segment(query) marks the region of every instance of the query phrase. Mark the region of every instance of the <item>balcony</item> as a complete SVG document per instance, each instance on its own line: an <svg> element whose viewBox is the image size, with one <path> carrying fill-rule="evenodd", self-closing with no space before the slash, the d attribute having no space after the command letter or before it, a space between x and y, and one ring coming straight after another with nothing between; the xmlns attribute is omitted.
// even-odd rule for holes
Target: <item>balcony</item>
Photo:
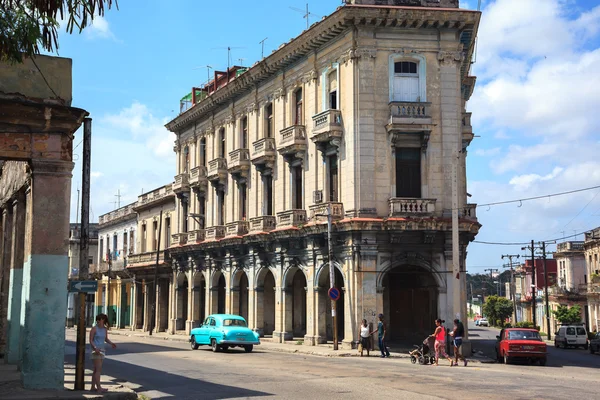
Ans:
<svg viewBox="0 0 600 400"><path fill-rule="evenodd" d="M399 217L422 216L432 215L435 211L435 207L436 199L427 199L405 198L389 198L390 212L390 217Z"/></svg>
<svg viewBox="0 0 600 400"><path fill-rule="evenodd" d="M224 184L227 180L227 162L225 158L217 158L209 161L207 175L207 179L214 184Z"/></svg>
<svg viewBox="0 0 600 400"><path fill-rule="evenodd" d="M569 251L578 252L582 252L584 249L584 242L582 241L567 241L569 242L558 243L557 246L557 252L565 252Z"/></svg>
<svg viewBox="0 0 600 400"><path fill-rule="evenodd" d="M474 137L473 131L471 123L471 117L472 113L468 112L469 113L463 113L462 124L462 138L463 148L466 148L470 144Z"/></svg>
<svg viewBox="0 0 600 400"><path fill-rule="evenodd" d="M392 143L397 146L418 145L425 149L427 147L431 130L433 125L430 110L431 103L419 102L389 102L390 118L389 124L385 127L387 131L391 136Z"/></svg>
<svg viewBox="0 0 600 400"><path fill-rule="evenodd" d="M250 157L248 149L238 149L229 153L228 169L230 174L245 177L247 177L250 166Z"/></svg>
<svg viewBox="0 0 600 400"><path fill-rule="evenodd" d="M208 181L207 176L207 168L203 166L199 166L194 168L190 171L189 182L191 189L195 191L206 192L207 188Z"/></svg>
<svg viewBox="0 0 600 400"><path fill-rule="evenodd" d="M249 225L248 221L237 221L230 223L226 224L226 236L242 236L247 234Z"/></svg>
<svg viewBox="0 0 600 400"><path fill-rule="evenodd" d="M343 135L342 118L340 110L328 110L313 116L313 123L314 123L311 140L316 143L327 143L336 139L340 139Z"/></svg>
<svg viewBox="0 0 600 400"><path fill-rule="evenodd" d="M293 125L280 131L279 145L277 146L277 150L283 157L292 157L303 158L304 154L307 150L306 135L306 130L304 125Z"/></svg>
<svg viewBox="0 0 600 400"><path fill-rule="evenodd" d="M178 246L184 245L187 243L188 235L187 233L178 233L172 235L172 239L171 244L174 246Z"/></svg>
<svg viewBox="0 0 600 400"><path fill-rule="evenodd" d="M205 231L203 230L193 230L195 231L188 232L187 243L192 244L204 241L205 237Z"/></svg>
<svg viewBox="0 0 600 400"><path fill-rule="evenodd" d="M278 228L292 227L296 227L305 224L307 219L307 215L305 210L290 210L277 213L277 220L278 220L277 224Z"/></svg>
<svg viewBox="0 0 600 400"><path fill-rule="evenodd" d="M477 204L467 204L464 208L461 213L461 217L468 219L478 220L477 219L476 211L477 207Z"/></svg>
<svg viewBox="0 0 600 400"><path fill-rule="evenodd" d="M206 241L213 240L221 239L221 238L225 237L226 230L226 226L214 226L205 229L205 239Z"/></svg>
<svg viewBox="0 0 600 400"><path fill-rule="evenodd" d="M156 251L152 252L147 252L143 253L135 254L128 256L128 267L134 267L138 264L145 264L156 263L156 259L157 255ZM163 263L165 260L165 252L160 250L159 257L159 263Z"/></svg>
<svg viewBox="0 0 600 400"><path fill-rule="evenodd" d="M328 207L331 207L332 220L339 220L344 218L344 211L343 204L338 202L326 202L309 206L310 214L310 218L320 220L327 220Z"/></svg>
<svg viewBox="0 0 600 400"><path fill-rule="evenodd" d="M183 173L176 176L175 177L175 181L173 184L172 188L173 190L176 194L184 192L188 192L190 190L189 177L188 173Z"/></svg>
<svg viewBox="0 0 600 400"><path fill-rule="evenodd" d="M277 224L275 216L259 216L261 217L250 218L249 231L250 233L267 232L271 231L275 229Z"/></svg>
<svg viewBox="0 0 600 400"><path fill-rule="evenodd" d="M264 138L257 141L253 142L253 147L251 156L251 160L254 165L260 168L262 167L272 169L277 155L275 147L275 138Z"/></svg>

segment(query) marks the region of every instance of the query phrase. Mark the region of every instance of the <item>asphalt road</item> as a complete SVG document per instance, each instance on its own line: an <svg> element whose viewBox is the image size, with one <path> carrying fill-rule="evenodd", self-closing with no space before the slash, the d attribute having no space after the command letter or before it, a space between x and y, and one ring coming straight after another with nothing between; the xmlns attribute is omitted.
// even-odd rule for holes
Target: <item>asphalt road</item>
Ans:
<svg viewBox="0 0 600 400"><path fill-rule="evenodd" d="M577 350L551 349L547 367L533 366L471 363L468 367L449 367L447 362L441 362L439 367L413 365L405 358L392 359L345 357L323 357L262 351L258 345L250 355L236 349L223 353L213 353L205 346L193 352L185 343L116 336L111 339L119 345L117 350L109 350L103 373L121 379L123 383L152 398L201 399L222 399L268 397L283 399L362 399L375 396L379 399L563 399L577 392L577 397L592 399L600 398L599 383L600 356ZM485 328L471 330L475 337L475 347L489 348L495 338L497 330ZM67 336L66 361L74 362L75 336L71 332Z"/></svg>

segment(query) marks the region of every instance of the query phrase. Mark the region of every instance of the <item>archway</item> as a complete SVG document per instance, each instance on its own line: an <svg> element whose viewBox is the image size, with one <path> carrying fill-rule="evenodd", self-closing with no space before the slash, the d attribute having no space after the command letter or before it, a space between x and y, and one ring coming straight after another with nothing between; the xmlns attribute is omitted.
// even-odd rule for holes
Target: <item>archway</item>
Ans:
<svg viewBox="0 0 600 400"><path fill-rule="evenodd" d="M195 323L194 326L198 325L204 321L206 312L206 283L205 278L202 272L196 272L194 276L193 285L193 303L194 305L193 310L193 314L192 318Z"/></svg>
<svg viewBox="0 0 600 400"><path fill-rule="evenodd" d="M305 275L298 267L292 267L287 273L285 279L285 324L284 328L288 338L293 337L305 337L307 330L307 318L306 291L307 283Z"/></svg>
<svg viewBox="0 0 600 400"><path fill-rule="evenodd" d="M272 335L275 328L275 278L272 272L267 268L263 268L259 273L257 280L257 284L256 301L257 309L256 326L259 332L263 335Z"/></svg>
<svg viewBox="0 0 600 400"><path fill-rule="evenodd" d="M331 301L328 295L330 287L330 277L329 266L325 265L321 270L319 274L318 283L319 290L318 295L319 325L319 335L325 338L329 341L333 340L333 320L331 310ZM345 296L343 288L345 285L344 278L339 268L334 268L335 280L335 287L340 291L340 296L336 303L336 320L338 339L338 343L344 339L345 325Z"/></svg>
<svg viewBox="0 0 600 400"><path fill-rule="evenodd" d="M242 270L238 270L234 275L233 283L232 288L232 310L233 314L236 314L241 316L248 321L248 303L249 293L248 286L249 286L247 274Z"/></svg>
<svg viewBox="0 0 600 400"><path fill-rule="evenodd" d="M182 272L178 274L177 279L177 309L176 330L185 330L185 323L187 319L188 313L188 294L189 288L188 279L186 274Z"/></svg>
<svg viewBox="0 0 600 400"><path fill-rule="evenodd" d="M223 274L221 274L218 281L217 294L217 313L222 314L226 313L226 282L225 278Z"/></svg>
<svg viewBox="0 0 600 400"><path fill-rule="evenodd" d="M388 331L389 339L393 341L421 340L433 332L435 325L434 321L438 317L438 303L439 287L432 273L422 267L410 265L401 265L389 270L382 279L384 312L388 322Z"/></svg>

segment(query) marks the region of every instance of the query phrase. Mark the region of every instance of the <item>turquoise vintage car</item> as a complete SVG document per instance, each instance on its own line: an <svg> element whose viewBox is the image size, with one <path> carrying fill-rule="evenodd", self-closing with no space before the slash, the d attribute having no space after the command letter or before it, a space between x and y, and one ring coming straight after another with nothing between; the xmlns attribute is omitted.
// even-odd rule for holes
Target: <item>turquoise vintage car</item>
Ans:
<svg viewBox="0 0 600 400"><path fill-rule="evenodd" d="M201 345L211 345L213 352L217 352L221 350L225 351L229 348L238 347L243 347L246 352L251 352L254 345L260 344L259 335L248 327L245 319L241 316L228 314L214 314L208 316L200 327L192 329L190 339L191 349L196 350Z"/></svg>

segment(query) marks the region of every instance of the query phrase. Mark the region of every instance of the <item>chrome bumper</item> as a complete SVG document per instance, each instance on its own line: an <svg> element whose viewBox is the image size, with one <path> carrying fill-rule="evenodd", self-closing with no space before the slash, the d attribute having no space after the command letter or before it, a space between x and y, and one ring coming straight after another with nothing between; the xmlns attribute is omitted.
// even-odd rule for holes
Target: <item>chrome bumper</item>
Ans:
<svg viewBox="0 0 600 400"><path fill-rule="evenodd" d="M217 343L220 345L260 345L260 341L248 341L230 340L222 340Z"/></svg>

